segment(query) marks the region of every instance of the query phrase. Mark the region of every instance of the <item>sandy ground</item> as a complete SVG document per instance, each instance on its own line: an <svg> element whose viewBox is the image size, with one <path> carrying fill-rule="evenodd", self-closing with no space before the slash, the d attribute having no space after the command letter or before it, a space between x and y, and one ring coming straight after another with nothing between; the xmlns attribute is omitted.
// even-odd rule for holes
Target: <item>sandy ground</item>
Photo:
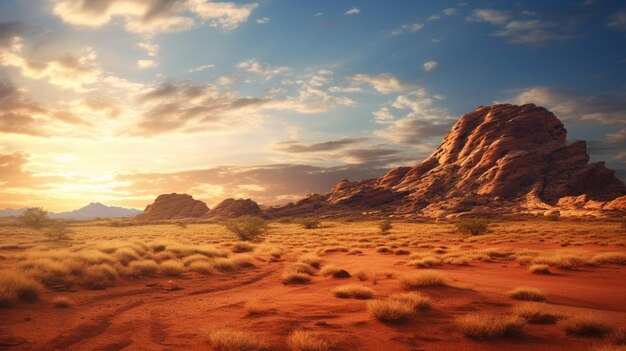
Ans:
<svg viewBox="0 0 626 351"><path fill-rule="evenodd" d="M432 299L432 309L418 313L407 322L400 324L381 323L368 312L365 300L339 299L330 292L334 287L349 283L362 284L375 290L377 298L402 291L398 277L420 269L406 265L407 257L377 252L373 249L364 249L362 255L350 255L340 252L321 255L325 265L334 264L351 272L364 270L379 277L375 283L371 280L360 282L355 278L337 279L316 274L311 283L300 285L284 285L280 277L286 266L296 260L296 254L286 254L278 263L258 259L254 268L225 275L202 276L189 271L181 277L172 279L165 277L120 280L117 286L98 291L82 290L68 292L46 291L41 302L0 309L0 350L212 350L205 337L208 330L227 327L248 331L270 344L272 350L288 350L285 339L292 331L301 329L313 331L333 341L339 350L588 350L603 340L566 335L561 325L525 324L523 336L483 341L470 339L463 335L455 324L455 318L472 311L510 314L515 303L505 292L517 286L530 286L542 289L547 296L547 303L570 313L592 313L606 318L617 326L626 327L626 266L610 265L573 270L556 270L552 275L536 275L512 261L495 260L463 266L442 266L435 269L446 275L449 286L420 289ZM54 307L49 301L56 296L69 296L74 302L72 307L64 309ZM508 243L507 247L541 247L541 244ZM167 290L169 280L181 289ZM249 314L246 306L254 306L255 314ZM625 251L622 246L613 251Z"/></svg>

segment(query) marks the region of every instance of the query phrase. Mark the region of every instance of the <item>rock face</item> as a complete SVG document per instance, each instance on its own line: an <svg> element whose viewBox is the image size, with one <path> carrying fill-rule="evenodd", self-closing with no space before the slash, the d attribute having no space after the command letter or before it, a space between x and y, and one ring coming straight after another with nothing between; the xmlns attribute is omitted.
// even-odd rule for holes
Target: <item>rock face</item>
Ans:
<svg viewBox="0 0 626 351"><path fill-rule="evenodd" d="M209 210L208 216L215 217L236 217L248 215L257 216L261 214L261 210L257 203L250 199L237 199L229 198L224 200L217 205L210 211Z"/></svg>
<svg viewBox="0 0 626 351"><path fill-rule="evenodd" d="M167 194L159 195L152 204L148 205L144 211L145 212L133 217L137 220L142 221L147 221L164 220L186 218L195 218L204 216L209 210L208 206L204 202L194 199L191 195L171 193L173 194Z"/></svg>
<svg viewBox="0 0 626 351"><path fill-rule="evenodd" d="M481 106L475 111L462 116L445 137L442 143L430 157L414 167L401 167L392 170L380 178L353 182L342 180L315 206L326 211L341 208L363 211L379 211L394 215L440 217L473 214L543 210L555 208L584 209L598 211L624 211L626 187L602 162L590 164L584 140L567 145L566 129L556 116L547 109L530 104L520 106L502 104L491 106ZM299 202L268 211L269 215L282 213L286 209L296 213Z"/></svg>

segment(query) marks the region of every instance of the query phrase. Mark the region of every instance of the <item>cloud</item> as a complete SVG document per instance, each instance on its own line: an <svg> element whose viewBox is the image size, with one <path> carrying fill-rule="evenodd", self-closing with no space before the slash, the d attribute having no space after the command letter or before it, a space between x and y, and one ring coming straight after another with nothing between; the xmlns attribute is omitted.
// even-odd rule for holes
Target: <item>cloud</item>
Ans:
<svg viewBox="0 0 626 351"><path fill-rule="evenodd" d="M248 19L257 4L238 4L231 2L214 2L206 0L188 0L184 1L172 0L155 0L151 1L137 0L53 0L53 13L67 23L74 25L90 27L100 27L109 23L116 17L124 18L124 27L128 32L147 34L182 31L192 28L197 23L192 15L198 17L212 27L218 27L224 30L232 30Z"/></svg>
<svg viewBox="0 0 626 351"><path fill-rule="evenodd" d="M268 64L257 61L252 59L246 61L238 63L236 66L239 68L249 72L269 78L276 75L288 73L290 71L288 67L275 67Z"/></svg>
<svg viewBox="0 0 626 351"><path fill-rule="evenodd" d="M270 22L270 18L268 17L262 17L264 18L260 18L255 21L258 24L268 24Z"/></svg>
<svg viewBox="0 0 626 351"><path fill-rule="evenodd" d="M558 35L550 30L555 27L554 23L537 20L528 20L520 21L516 20L510 22L501 30L494 33L493 35L506 38L512 43L519 44L529 44L534 45L555 40L564 40L568 37L562 35Z"/></svg>
<svg viewBox="0 0 626 351"><path fill-rule="evenodd" d="M191 73L195 72L199 72L207 69L215 67L215 65L211 64L207 64L205 65L201 65L197 67L190 69L187 70L187 72Z"/></svg>
<svg viewBox="0 0 626 351"><path fill-rule="evenodd" d="M375 76L373 75L358 74L348 78L352 81L356 83L365 83L369 84L373 86L375 90L383 94L387 94L397 92L401 92L409 89L411 86L409 83L403 82L398 79L392 75L387 73L386 73Z"/></svg>
<svg viewBox="0 0 626 351"><path fill-rule="evenodd" d="M137 61L137 64L138 68L142 69L153 68L158 66L158 64L153 60L152 60L141 59Z"/></svg>
<svg viewBox="0 0 626 351"><path fill-rule="evenodd" d="M484 22L488 22L492 24L503 24L509 19L509 15L505 12L491 9L474 9L470 17L466 17L468 21Z"/></svg>
<svg viewBox="0 0 626 351"><path fill-rule="evenodd" d="M356 7L352 7L343 14L346 15L355 15L360 13L361 11L360 9Z"/></svg>
<svg viewBox="0 0 626 351"><path fill-rule="evenodd" d="M455 120L446 109L432 106L433 102L427 95L425 90L419 89L407 94L398 96L393 103L374 113L377 122L387 124L386 128L376 131L375 134L396 143L410 145L419 147L430 139L438 139L447 132ZM392 114L391 109L401 113L408 110L401 118L395 119Z"/></svg>
<svg viewBox="0 0 626 351"><path fill-rule="evenodd" d="M561 120L568 121L579 121L583 120L596 121L605 124L626 124L626 94L590 95L583 95L571 91L559 89L543 87L535 87L521 91L509 101L518 104L533 103L547 108L556 114Z"/></svg>
<svg viewBox="0 0 626 351"><path fill-rule="evenodd" d="M146 52L150 57L154 57L158 55L160 49L159 45L150 43L148 42L140 42L137 46L142 49L146 51Z"/></svg>
<svg viewBox="0 0 626 351"><path fill-rule="evenodd" d="M280 142L276 145L275 150L288 153L308 153L321 152L336 151L360 143L365 139L362 138L346 138L342 139L317 143L307 145L299 143L295 141L288 141Z"/></svg>
<svg viewBox="0 0 626 351"><path fill-rule="evenodd" d="M435 61L428 61L424 63L423 66L424 71L429 72L435 69L438 65L439 64Z"/></svg>
<svg viewBox="0 0 626 351"><path fill-rule="evenodd" d="M430 15L432 16L428 17L427 21L436 21L441 19L441 17L437 15Z"/></svg>
<svg viewBox="0 0 626 351"><path fill-rule="evenodd" d="M458 9L454 8L447 8L442 11L445 15L449 16L458 14Z"/></svg>
<svg viewBox="0 0 626 351"><path fill-rule="evenodd" d="M619 11L612 15L609 23L608 24L609 27L615 29L623 31L626 31L626 9L624 9Z"/></svg>
<svg viewBox="0 0 626 351"><path fill-rule="evenodd" d="M0 66L5 66L18 68L21 74L26 77L34 79L46 79L50 83L66 89L70 89L81 92L88 91L88 86L92 85L100 80L103 72L94 62L96 58L96 54L91 48L87 48L82 56L76 57L69 54L48 62L34 62L27 59L22 56L23 39L19 37L13 37L10 46L7 48L0 47Z"/></svg>
<svg viewBox="0 0 626 351"><path fill-rule="evenodd" d="M29 155L23 152L4 153L0 152L0 185L4 188L2 189L17 187L32 185L33 179L33 173L24 169L26 164L27 164Z"/></svg>
<svg viewBox="0 0 626 351"><path fill-rule="evenodd" d="M22 23L17 21L10 21L8 22L0 22L0 49L11 47L14 43L14 38L21 36L23 31L24 27Z"/></svg>
<svg viewBox="0 0 626 351"><path fill-rule="evenodd" d="M401 25L397 27L393 30L391 32L392 35L398 35L402 34L406 32L413 32L413 33L418 31L424 27L424 25L419 23L415 23L411 24L407 24Z"/></svg>

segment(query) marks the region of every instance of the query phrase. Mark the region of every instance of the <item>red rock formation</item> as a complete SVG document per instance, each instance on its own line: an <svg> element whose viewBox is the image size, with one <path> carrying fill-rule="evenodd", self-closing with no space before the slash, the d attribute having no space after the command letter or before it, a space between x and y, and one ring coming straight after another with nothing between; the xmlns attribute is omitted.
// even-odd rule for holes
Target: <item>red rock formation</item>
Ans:
<svg viewBox="0 0 626 351"><path fill-rule="evenodd" d="M186 218L195 218L204 216L209 210L209 209L205 203L201 201L193 199L191 195L171 193L173 194L167 194L159 195L152 204L148 205L142 214L133 217L137 220L142 221L149 221L175 219Z"/></svg>
<svg viewBox="0 0 626 351"><path fill-rule="evenodd" d="M210 211L209 210L208 216L215 217L237 217L247 215L261 215L261 210L257 203L250 199L236 199L230 198L224 200L217 205Z"/></svg>
<svg viewBox="0 0 626 351"><path fill-rule="evenodd" d="M343 207L347 209L362 211L378 210L401 215L420 215L436 217L473 213L513 212L538 210L556 207L582 208L598 211L622 211L624 200L613 200L626 194L626 186L602 163L588 164L589 158L584 141L577 141L567 146L565 128L555 115L544 108L529 104L520 106L504 104L491 106L481 106L475 111L462 116L445 137L442 143L430 157L414 167L401 167L392 170L380 178L353 182L342 180L326 196L326 203L319 204L317 208Z"/></svg>

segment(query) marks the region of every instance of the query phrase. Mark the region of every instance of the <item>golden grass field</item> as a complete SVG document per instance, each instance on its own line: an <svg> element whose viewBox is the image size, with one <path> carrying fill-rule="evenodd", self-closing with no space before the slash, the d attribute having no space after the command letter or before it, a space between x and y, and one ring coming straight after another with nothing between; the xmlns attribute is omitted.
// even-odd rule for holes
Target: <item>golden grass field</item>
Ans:
<svg viewBox="0 0 626 351"><path fill-rule="evenodd" d="M104 222L73 223L70 241L57 243L49 241L40 231L7 225L0 228L0 349L18 350L440 350L624 350L626 319L626 235L623 223L606 221L504 221L491 223L486 234L474 236L460 233L453 224L395 222L388 234L382 234L377 221L332 221L323 221L319 228L307 229L297 223L271 223L266 234L257 242L242 242L219 223L204 223L114 226Z"/></svg>

